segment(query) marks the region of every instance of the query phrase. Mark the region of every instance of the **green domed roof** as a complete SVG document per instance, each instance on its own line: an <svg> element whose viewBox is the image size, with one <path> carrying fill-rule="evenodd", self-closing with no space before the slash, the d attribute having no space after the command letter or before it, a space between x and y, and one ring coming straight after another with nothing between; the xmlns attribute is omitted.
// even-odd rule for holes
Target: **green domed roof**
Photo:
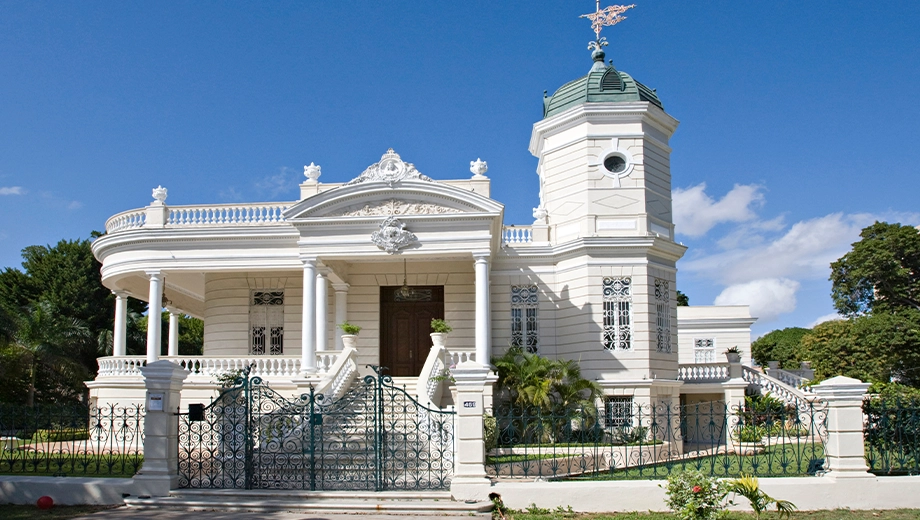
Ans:
<svg viewBox="0 0 920 520"><path fill-rule="evenodd" d="M617 70L611 65L604 66L604 53L600 51L595 51L592 56L594 60L594 64L587 75L572 81L559 88L552 96L544 97L544 118L550 117L574 106L594 102L615 102L646 101L663 109L662 104L654 90L633 79L630 75Z"/></svg>

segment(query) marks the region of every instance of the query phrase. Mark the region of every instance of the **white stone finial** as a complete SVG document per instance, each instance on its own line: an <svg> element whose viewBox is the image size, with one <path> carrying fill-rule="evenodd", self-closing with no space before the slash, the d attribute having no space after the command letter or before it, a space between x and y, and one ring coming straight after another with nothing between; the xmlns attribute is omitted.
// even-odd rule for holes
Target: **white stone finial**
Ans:
<svg viewBox="0 0 920 520"><path fill-rule="evenodd" d="M470 171L474 174L474 178L483 178L485 173L488 171L488 166L486 161L483 161L479 158L476 159L478 160L470 162Z"/></svg>
<svg viewBox="0 0 920 520"><path fill-rule="evenodd" d="M318 179L321 175L321 167L311 162L310 165L304 165L304 174L308 181L314 182L318 182Z"/></svg>
<svg viewBox="0 0 920 520"><path fill-rule="evenodd" d="M168 190L160 185L152 190L152 196L155 200L154 204L161 205L165 204L166 199Z"/></svg>
<svg viewBox="0 0 920 520"><path fill-rule="evenodd" d="M546 224L546 220L548 213L546 209L542 206L533 209L533 216L535 219L535 224Z"/></svg>

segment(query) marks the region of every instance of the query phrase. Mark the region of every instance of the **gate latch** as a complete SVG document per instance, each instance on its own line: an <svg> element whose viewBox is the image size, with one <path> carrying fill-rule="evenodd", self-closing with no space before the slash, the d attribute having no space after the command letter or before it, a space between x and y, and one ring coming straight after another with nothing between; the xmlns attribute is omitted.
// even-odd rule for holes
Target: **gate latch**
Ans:
<svg viewBox="0 0 920 520"><path fill-rule="evenodd" d="M319 426L323 424L323 417L321 413L312 413L311 416L311 425L314 426Z"/></svg>

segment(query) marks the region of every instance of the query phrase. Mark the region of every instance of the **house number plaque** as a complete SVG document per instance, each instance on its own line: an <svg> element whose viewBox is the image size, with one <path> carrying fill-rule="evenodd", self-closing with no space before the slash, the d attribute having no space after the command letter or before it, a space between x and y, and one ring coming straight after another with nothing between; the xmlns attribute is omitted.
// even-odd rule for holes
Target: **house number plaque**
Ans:
<svg viewBox="0 0 920 520"><path fill-rule="evenodd" d="M463 403L463 407L466 408L475 408L476 406L476 402L474 401L464 401Z"/></svg>

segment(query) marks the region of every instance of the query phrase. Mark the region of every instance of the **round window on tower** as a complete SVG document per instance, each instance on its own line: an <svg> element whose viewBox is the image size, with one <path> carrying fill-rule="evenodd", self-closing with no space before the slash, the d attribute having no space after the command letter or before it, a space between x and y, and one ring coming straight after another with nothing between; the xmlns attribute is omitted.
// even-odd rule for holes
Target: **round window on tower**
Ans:
<svg viewBox="0 0 920 520"><path fill-rule="evenodd" d="M617 174L621 173L625 171L627 166L627 162L623 156L615 153L606 157L603 164L607 171L611 173Z"/></svg>

